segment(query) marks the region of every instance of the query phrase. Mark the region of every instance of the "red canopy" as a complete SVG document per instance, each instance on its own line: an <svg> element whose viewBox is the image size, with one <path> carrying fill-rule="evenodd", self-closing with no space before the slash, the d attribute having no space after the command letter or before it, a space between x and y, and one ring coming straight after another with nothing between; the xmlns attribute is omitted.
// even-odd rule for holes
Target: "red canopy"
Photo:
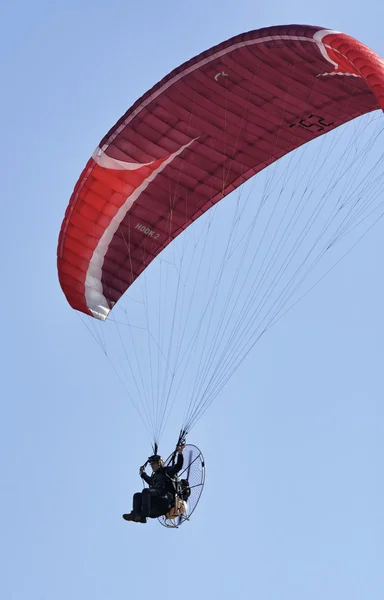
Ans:
<svg viewBox="0 0 384 600"><path fill-rule="evenodd" d="M72 308L104 320L116 302L152 260L191 223L227 194L267 166L292 150L350 120L370 111L384 107L384 63L373 51L354 39L341 33L310 26L290 25L265 28L239 35L197 56L173 71L135 103L103 139L84 169L71 197L61 229L58 248L59 282Z"/></svg>

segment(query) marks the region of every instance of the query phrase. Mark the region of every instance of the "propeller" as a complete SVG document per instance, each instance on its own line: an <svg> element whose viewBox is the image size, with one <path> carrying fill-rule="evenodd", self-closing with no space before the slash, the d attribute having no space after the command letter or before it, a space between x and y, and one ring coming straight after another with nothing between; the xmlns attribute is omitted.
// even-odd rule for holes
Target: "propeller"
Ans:
<svg viewBox="0 0 384 600"><path fill-rule="evenodd" d="M187 467L186 478L189 483L189 478L192 462L193 450L191 449L189 450L188 459L188 465ZM178 527L182 522L184 520L183 515L182 515L178 517L178 520L176 526Z"/></svg>

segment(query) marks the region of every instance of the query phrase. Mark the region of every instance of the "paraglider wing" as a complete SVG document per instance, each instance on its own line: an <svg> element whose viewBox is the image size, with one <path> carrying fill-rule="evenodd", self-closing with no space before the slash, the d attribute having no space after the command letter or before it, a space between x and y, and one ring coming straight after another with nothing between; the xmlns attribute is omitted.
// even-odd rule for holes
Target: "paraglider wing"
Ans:
<svg viewBox="0 0 384 600"><path fill-rule="evenodd" d="M384 63L376 54L359 42L341 33L310 26L288 25L261 29L237 36L201 54L173 71L135 103L102 140L77 182L61 228L58 250L58 269L61 286L72 307L104 321L120 297L157 255L190 224L221 199L255 174L294 149L354 118L384 106Z"/></svg>

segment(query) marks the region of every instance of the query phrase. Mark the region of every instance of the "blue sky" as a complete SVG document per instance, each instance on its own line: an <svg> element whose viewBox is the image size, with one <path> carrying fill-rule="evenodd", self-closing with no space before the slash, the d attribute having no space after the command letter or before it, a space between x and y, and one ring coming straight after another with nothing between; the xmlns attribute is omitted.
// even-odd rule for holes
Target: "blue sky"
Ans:
<svg viewBox="0 0 384 600"><path fill-rule="evenodd" d="M357 2L323 2L316 7L300 1L267 3L210 1L147 3L80 1L20 3L1 7L2 134L3 232L0 242L3 259L0 447L1 475L0 596L6 600L116 600L154 593L161 600L175 594L180 583L184 600L195 598L286 600L380 600L383 596L384 528L382 367L384 355L382 302L383 225L378 225L329 277L258 344L194 430L190 440L201 447L207 459L207 484L193 521L177 531L167 531L154 522L142 528L121 521L140 482L137 469L149 451L148 440L134 410L78 316L68 306L56 279L56 248L58 232L71 191L87 159L105 132L142 93L178 64L205 49L240 32L274 24L305 23L337 29L352 35L384 56L381 28L384 7L377 1L363 7Z"/></svg>

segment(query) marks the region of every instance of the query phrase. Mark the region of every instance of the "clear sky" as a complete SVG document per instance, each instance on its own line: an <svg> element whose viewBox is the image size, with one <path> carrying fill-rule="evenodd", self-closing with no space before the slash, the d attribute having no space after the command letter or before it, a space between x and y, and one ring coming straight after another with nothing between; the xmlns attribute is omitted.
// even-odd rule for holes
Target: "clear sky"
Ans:
<svg viewBox="0 0 384 600"><path fill-rule="evenodd" d="M141 487L137 469L151 449L138 417L80 319L67 305L56 278L56 240L64 211L78 176L101 137L139 96L177 65L209 47L243 31L276 24L303 23L337 29L354 36L384 56L382 26L384 7L381 1L265 2L211 0L150 2L69 0L65 3L23 0L1 6L1 65L2 165L2 286L0 457L1 464L0 597L5 600L116 600L152 595L160 600L182 593L183 600L199 598L225 600L381 600L384 596L383 378L384 338L382 265L384 256L383 224L377 226L328 278L258 344L193 431L190 440L202 448L207 459L207 484L194 519L177 531L167 531L153 521L145 527L124 522L120 515L130 509L132 493Z"/></svg>

